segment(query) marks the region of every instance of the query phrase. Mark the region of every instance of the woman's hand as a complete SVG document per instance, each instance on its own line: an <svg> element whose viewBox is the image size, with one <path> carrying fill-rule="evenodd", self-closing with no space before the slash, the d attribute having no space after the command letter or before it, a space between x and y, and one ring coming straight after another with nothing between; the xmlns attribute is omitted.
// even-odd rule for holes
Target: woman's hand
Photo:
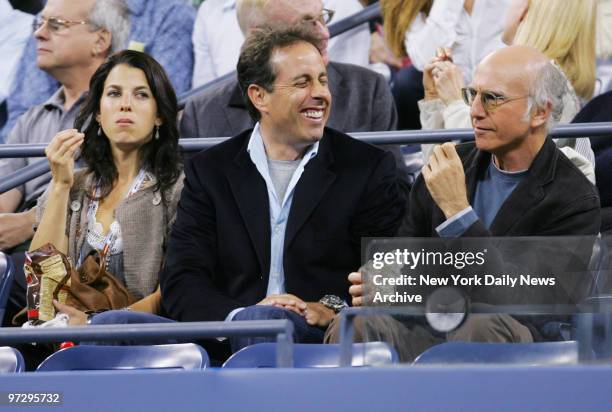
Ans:
<svg viewBox="0 0 612 412"><path fill-rule="evenodd" d="M87 324L87 315L83 312L77 309L65 304L63 304L56 300L53 300L53 304L58 312L66 314L69 318L68 325L71 326L78 326Z"/></svg>
<svg viewBox="0 0 612 412"><path fill-rule="evenodd" d="M45 154L49 162L52 175L52 180L55 186L72 187L74 179L74 171L75 155L77 150L83 142L84 138L84 134L75 129L69 129L57 133L51 141L45 150Z"/></svg>
<svg viewBox="0 0 612 412"><path fill-rule="evenodd" d="M442 60L438 57L434 57L431 61L424 66L423 74L423 78L424 96L425 100L433 100L439 98L438 93L434 80L433 70L435 69L437 63Z"/></svg>
<svg viewBox="0 0 612 412"><path fill-rule="evenodd" d="M433 81L439 98L447 105L454 101L462 99L461 94L461 90L464 86L463 74L458 66L449 61L441 61L434 64L434 66L431 70L433 77Z"/></svg>

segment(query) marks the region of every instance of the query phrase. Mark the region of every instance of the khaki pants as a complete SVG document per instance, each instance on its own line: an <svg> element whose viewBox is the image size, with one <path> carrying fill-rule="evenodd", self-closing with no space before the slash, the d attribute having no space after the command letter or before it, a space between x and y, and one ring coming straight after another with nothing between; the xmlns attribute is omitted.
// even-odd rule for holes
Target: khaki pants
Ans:
<svg viewBox="0 0 612 412"><path fill-rule="evenodd" d="M411 362L424 351L430 347L448 341L480 342L499 343L528 343L533 342L533 337L528 328L509 315L474 314L469 316L460 328L446 335L446 339L433 333L427 328L418 324L408 326L390 316L357 317L354 321L354 342L383 341L392 345L397 351L401 362ZM340 317L336 315L326 332L324 338L324 343L338 343L340 336Z"/></svg>

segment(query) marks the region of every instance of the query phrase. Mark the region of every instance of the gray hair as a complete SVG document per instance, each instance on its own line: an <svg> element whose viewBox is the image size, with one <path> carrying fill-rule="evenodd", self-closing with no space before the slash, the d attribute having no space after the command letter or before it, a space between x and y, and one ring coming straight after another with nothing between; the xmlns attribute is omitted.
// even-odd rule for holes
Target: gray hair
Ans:
<svg viewBox="0 0 612 412"><path fill-rule="evenodd" d="M551 112L544 128L548 134L560 121L564 110L564 102L571 91L568 87L568 80L562 71L550 62L549 62L539 69L532 79L530 87L527 110L524 120L528 120L530 112L534 107L538 109L545 109L548 103L551 105Z"/></svg>
<svg viewBox="0 0 612 412"><path fill-rule="evenodd" d="M92 25L99 29L105 29L109 31L112 37L109 55L113 54L127 47L130 29L129 11L124 0L96 0L95 4L90 14L89 19Z"/></svg>

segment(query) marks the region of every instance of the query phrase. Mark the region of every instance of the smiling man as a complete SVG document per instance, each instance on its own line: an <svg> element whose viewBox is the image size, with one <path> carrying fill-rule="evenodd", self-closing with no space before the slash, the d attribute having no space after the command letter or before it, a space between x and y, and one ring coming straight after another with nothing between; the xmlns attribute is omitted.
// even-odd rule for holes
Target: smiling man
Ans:
<svg viewBox="0 0 612 412"><path fill-rule="evenodd" d="M239 85L249 112L256 122L255 127L190 159L185 166L186 179L169 245L161 282L164 307L173 318L180 321L290 319L294 322L296 342L321 342L325 328L349 296L346 270L359 265L361 237L390 236L397 230L403 211L403 201L398 188L394 162L391 154L325 127L332 105L325 62L312 35L297 28L272 30L264 27L250 35L243 48L237 68ZM233 351L259 340L233 339L231 343Z"/></svg>

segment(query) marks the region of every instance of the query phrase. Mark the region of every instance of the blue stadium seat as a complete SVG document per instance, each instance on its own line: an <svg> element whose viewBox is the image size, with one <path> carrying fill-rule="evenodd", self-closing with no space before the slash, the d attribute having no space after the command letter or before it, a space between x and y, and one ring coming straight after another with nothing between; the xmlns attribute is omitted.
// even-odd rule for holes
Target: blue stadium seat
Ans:
<svg viewBox="0 0 612 412"><path fill-rule="evenodd" d="M340 349L338 344L293 344L293 350L294 368L310 368L339 367L340 361ZM222 368L274 368L276 364L276 343L261 343L246 347L232 355L224 364ZM366 343L354 343L353 348L352 366L378 366L398 363L398 357L395 349L385 342L370 342Z"/></svg>
<svg viewBox="0 0 612 412"><path fill-rule="evenodd" d="M13 277L13 273L12 260L7 256L4 253L0 252L0 326L3 320L6 306L12 284Z"/></svg>
<svg viewBox="0 0 612 412"><path fill-rule="evenodd" d="M424 352L415 360L413 364L498 364L543 365L578 364L578 345L576 341L568 341L566 342L511 343L446 342L432 347Z"/></svg>
<svg viewBox="0 0 612 412"><path fill-rule="evenodd" d="M23 372L25 367L24 360L20 352L12 347L0 347L0 373L8 373Z"/></svg>
<svg viewBox="0 0 612 412"><path fill-rule="evenodd" d="M201 346L189 343L179 344L140 346L119 346L81 345L61 350L51 355L40 364L36 371L61 371L84 370L123 370L146 369L205 369L209 364L209 356Z"/></svg>

